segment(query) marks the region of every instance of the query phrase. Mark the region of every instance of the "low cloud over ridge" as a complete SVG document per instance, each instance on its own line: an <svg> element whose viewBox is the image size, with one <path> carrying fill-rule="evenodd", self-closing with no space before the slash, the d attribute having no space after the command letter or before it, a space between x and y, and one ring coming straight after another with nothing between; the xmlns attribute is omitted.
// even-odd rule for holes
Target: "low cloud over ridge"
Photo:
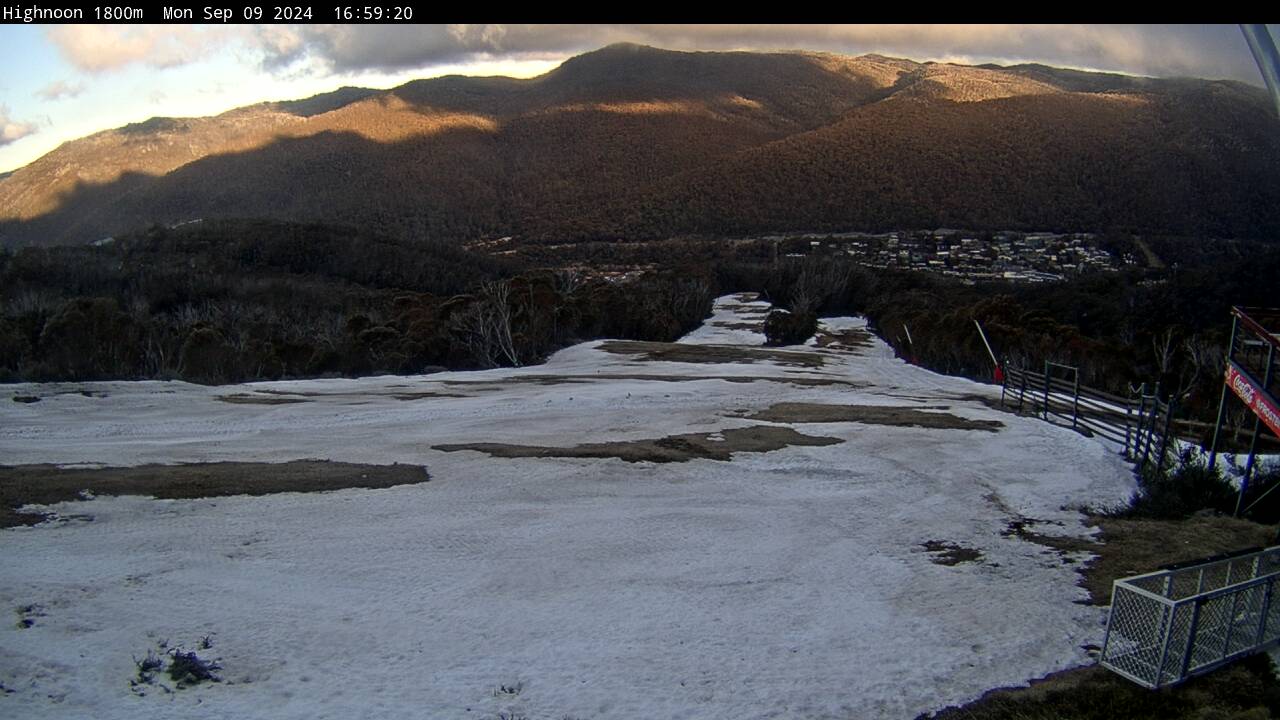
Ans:
<svg viewBox="0 0 1280 720"><path fill-rule="evenodd" d="M483 24L479 25L278 25L211 28L196 26L57 26L48 35L72 64L87 72L104 72L137 63L160 68L203 59L231 44L255 50L265 68L273 71L309 62L319 70L343 75L367 71L398 71L478 61L556 59L616 42L635 42L673 49L744 50L808 49L853 54L877 52L911 58L979 62L1034 62L1145 75L1229 78L1259 84L1259 74L1235 25L578 25Z"/></svg>

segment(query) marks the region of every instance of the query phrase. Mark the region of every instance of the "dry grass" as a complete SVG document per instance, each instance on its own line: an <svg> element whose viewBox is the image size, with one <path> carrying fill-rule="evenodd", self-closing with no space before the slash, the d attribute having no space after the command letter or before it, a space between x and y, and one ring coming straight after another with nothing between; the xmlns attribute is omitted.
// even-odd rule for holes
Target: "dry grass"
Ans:
<svg viewBox="0 0 1280 720"><path fill-rule="evenodd" d="M815 337L815 341L818 347L837 349L852 351L872 346L872 336L867 330L856 328L843 330L820 330Z"/></svg>
<svg viewBox="0 0 1280 720"><path fill-rule="evenodd" d="M639 355L643 360L694 363L753 363L763 361L791 367L816 368L825 365L823 356L814 352L788 351L727 345L700 345L636 341L608 340L599 346L600 350L616 354Z"/></svg>
<svg viewBox="0 0 1280 720"><path fill-rule="evenodd" d="M981 561L984 556L980 551L950 542L935 540L929 540L922 544L923 549L931 555L930 560L936 564L950 566L954 566L962 563L977 562Z"/></svg>
<svg viewBox="0 0 1280 720"><path fill-rule="evenodd" d="M1163 566L1256 547L1264 547L1273 543L1276 535L1276 528L1230 517L1204 516L1177 521L1096 517L1089 521L1101 529L1100 542L1083 539L1046 536L1026 531L1019 523L1012 524L1010 532L1032 541L1066 552L1086 551L1098 556L1083 568L1081 585L1089 591L1093 604L1106 605L1110 603L1112 584L1116 579L1156 570Z"/></svg>
<svg viewBox="0 0 1280 720"><path fill-rule="evenodd" d="M306 398L298 398L277 396L265 397L246 394L232 394L228 395L217 396L216 399L222 402L233 404L276 405L292 404L308 402Z"/></svg>
<svg viewBox="0 0 1280 720"><path fill-rule="evenodd" d="M717 380L734 383L771 382L804 387L840 386L858 388L868 387L870 383L823 377L784 376L710 375L702 374L692 375L604 373L591 375L522 375L493 380L478 381L470 380L439 380L444 385L484 390L498 390L507 385L523 384L554 385L631 380L661 382L694 382Z"/></svg>
<svg viewBox="0 0 1280 720"><path fill-rule="evenodd" d="M353 488L380 488L425 482L430 478L424 468L411 465L368 465L311 460L280 463L219 463L176 465L149 465L122 468L70 469L49 465L0 466L0 528L40 522L46 517L40 514L18 513L17 509L28 504L44 505L81 499L85 490L97 495L141 495L170 499L212 497L244 494L261 495L282 492L314 492Z"/></svg>
<svg viewBox="0 0 1280 720"><path fill-rule="evenodd" d="M949 406L925 406L921 407L854 405L830 405L824 404L791 402L775 404L764 410L748 415L746 419L785 423L829 423L852 422L868 424L939 429L981 430L993 432L1004 426L1002 422L990 420L972 420L941 411Z"/></svg>
<svg viewBox="0 0 1280 720"><path fill-rule="evenodd" d="M1259 654L1173 688L1151 692L1096 665L1065 671L1032 682L1031 687L993 690L970 704L949 708L930 716L942 720L1057 720L1066 718L1108 720L1258 720L1280 716L1280 686L1269 658ZM1184 521L1096 518L1090 521L1101 528L1100 542L1042 536L1028 531L1016 522L1009 531L1031 541L1069 552L1084 550L1099 556L1082 568L1083 582L1095 604L1108 604L1114 579L1155 570L1163 566L1269 544L1275 539L1276 528L1227 517L1194 517Z"/></svg>
<svg viewBox="0 0 1280 720"><path fill-rule="evenodd" d="M469 450L484 452L496 457L512 458L535 457L592 458L616 458L631 462L683 462L695 459L730 460L734 452L767 452L791 446L822 446L836 444L843 441L833 438L804 435L790 428L766 426L755 426L745 428L727 429L717 433L684 434L655 439L582 444L570 447L536 446L499 443L471 443L434 445L434 449L450 452Z"/></svg>
<svg viewBox="0 0 1280 720"><path fill-rule="evenodd" d="M1152 692L1097 666L1064 671L1034 682L1027 688L996 690L969 704L921 716L945 720L1263 720L1280 715L1280 682L1275 677L1270 660L1264 655L1257 655L1173 688Z"/></svg>

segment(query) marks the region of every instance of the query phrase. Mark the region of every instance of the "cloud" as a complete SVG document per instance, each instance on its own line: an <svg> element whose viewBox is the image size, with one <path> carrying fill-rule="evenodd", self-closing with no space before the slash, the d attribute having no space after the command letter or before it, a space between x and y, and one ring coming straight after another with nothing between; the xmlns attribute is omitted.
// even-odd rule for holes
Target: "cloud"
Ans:
<svg viewBox="0 0 1280 720"><path fill-rule="evenodd" d="M83 93L86 86L82 83L72 83L62 80L58 80L47 85L36 93L37 97L49 101L55 101L67 98L73 98Z"/></svg>
<svg viewBox="0 0 1280 720"><path fill-rule="evenodd" d="M36 132L36 126L31 123L18 122L10 119L8 106L0 105L0 148Z"/></svg>
<svg viewBox="0 0 1280 720"><path fill-rule="evenodd" d="M47 36L67 61L82 71L97 73L118 70L133 64L140 64L157 68L165 68L187 64L212 54L236 38L237 34L233 28L212 28L182 25L58 25L47 30Z"/></svg>
<svg viewBox="0 0 1280 720"><path fill-rule="evenodd" d="M1258 75L1237 26L949 25L455 25L416 27L378 25L315 26L297 27L269 26L258 32L267 67L283 67L307 57L340 74L372 69L393 70L507 57L518 59L560 57L622 40L674 49L745 50L806 49L855 54L877 52L922 60L970 57L976 61L1035 62L1146 75L1222 77L1258 82Z"/></svg>
<svg viewBox="0 0 1280 720"><path fill-rule="evenodd" d="M50 38L73 65L88 72L103 72L138 63L154 67L171 67L207 57L232 45L251 50L267 71L351 74L369 71L402 71L450 65L507 60L557 60L615 42L632 42L682 50L770 50L803 49L853 54L876 52L919 60L971 59L976 62L1033 62L1144 75L1231 78L1257 83L1260 78L1237 25L592 25L473 24L409 26L370 24L366 25L152 26L58 26L48 31Z"/></svg>

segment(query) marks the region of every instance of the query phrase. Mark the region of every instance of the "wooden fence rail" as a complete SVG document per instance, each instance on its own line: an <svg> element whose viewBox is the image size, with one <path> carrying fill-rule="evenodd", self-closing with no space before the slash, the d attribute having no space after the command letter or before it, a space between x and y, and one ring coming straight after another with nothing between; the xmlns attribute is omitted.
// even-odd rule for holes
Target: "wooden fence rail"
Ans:
<svg viewBox="0 0 1280 720"><path fill-rule="evenodd" d="M1046 363L1044 372L1022 369L1006 369L1000 403L1021 412L1040 416L1047 421L1065 425L1119 445L1127 458L1139 463L1144 470L1148 465L1162 471L1169 466L1171 449L1176 449L1170 438L1198 440L1198 433L1186 438L1182 434L1187 425L1175 425L1176 402L1160 400L1157 387L1140 386L1129 399L1081 385L1077 368Z"/></svg>

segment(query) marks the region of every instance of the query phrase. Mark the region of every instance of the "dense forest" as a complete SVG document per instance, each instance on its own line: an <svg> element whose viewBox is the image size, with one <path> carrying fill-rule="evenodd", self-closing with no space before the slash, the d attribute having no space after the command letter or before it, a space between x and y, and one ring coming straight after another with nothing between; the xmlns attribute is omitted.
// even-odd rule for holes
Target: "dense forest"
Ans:
<svg viewBox="0 0 1280 720"><path fill-rule="evenodd" d="M439 368L478 368L538 363L557 348L600 336L671 341L703 321L716 294L752 290L791 312L791 328L772 323L784 343L803 340L818 315L861 313L902 356L941 372L990 380L993 366L972 323L980 321L1005 365L1037 367L1047 360L1080 366L1082 383L1124 395L1131 384L1158 382L1191 413L1205 416L1215 409L1231 305L1275 305L1274 278L1280 275L1280 248L1262 243L1147 237L1169 268L1090 274L1062 283L1020 284L1001 282L970 284L935 274L864 268L841 256L778 258L769 242L588 243L552 248L534 245L501 255L487 255L448 246L409 243L345 227L265 221L207 221L176 228L154 227L100 247L32 248L0 253L0 380L13 381L174 378L210 383L279 378L421 372ZM602 280L599 269L632 269L628 279ZM1116 252L1131 251L1124 236L1103 239Z"/></svg>
<svg viewBox="0 0 1280 720"><path fill-rule="evenodd" d="M655 271L621 285L569 272L538 271L448 247L411 245L347 228L258 221L210 221L175 229L153 228L102 247L36 248L0 253L0 286L5 308L0 320L0 379L15 381L175 378L208 383L314 376L422 372L442 368L478 368L536 363L557 347L600 336L670 341L696 326L709 313L713 293L706 277Z"/></svg>

